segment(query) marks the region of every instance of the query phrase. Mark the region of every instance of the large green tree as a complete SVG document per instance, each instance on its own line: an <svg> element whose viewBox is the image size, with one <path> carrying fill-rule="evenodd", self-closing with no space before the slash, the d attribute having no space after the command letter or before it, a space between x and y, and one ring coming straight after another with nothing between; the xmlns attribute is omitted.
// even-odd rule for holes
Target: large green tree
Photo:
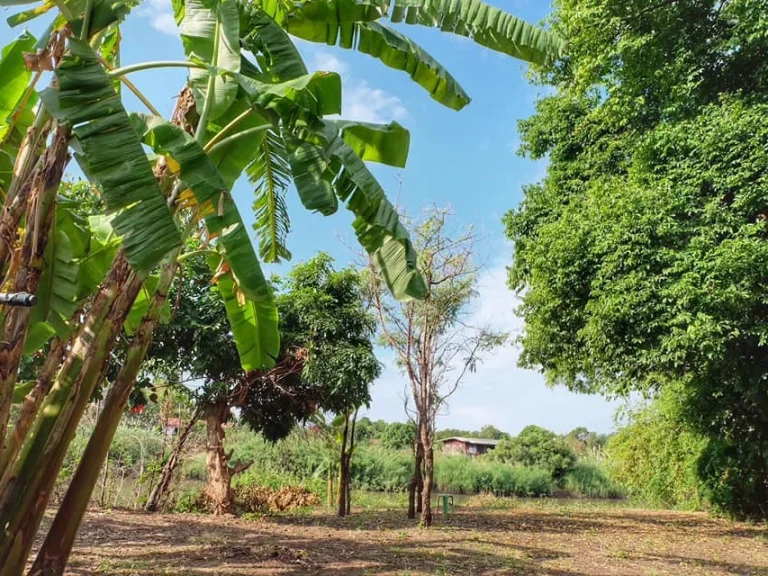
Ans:
<svg viewBox="0 0 768 576"><path fill-rule="evenodd" d="M562 383L575 390L623 395L633 390L652 392L672 384L686 408L679 412L687 424L710 439L698 467L713 503L739 516L768 516L768 369L766 343L768 280L768 152L766 148L768 100L768 3L763 0L668 2L560 0L556 6L551 25L569 40L569 58L554 66L539 68L537 80L555 86L555 93L538 101L536 115L520 123L523 154L551 160L545 180L527 188L524 202L506 217L507 232L516 249L509 284L521 292L524 325L522 365L542 369L551 383Z"/></svg>

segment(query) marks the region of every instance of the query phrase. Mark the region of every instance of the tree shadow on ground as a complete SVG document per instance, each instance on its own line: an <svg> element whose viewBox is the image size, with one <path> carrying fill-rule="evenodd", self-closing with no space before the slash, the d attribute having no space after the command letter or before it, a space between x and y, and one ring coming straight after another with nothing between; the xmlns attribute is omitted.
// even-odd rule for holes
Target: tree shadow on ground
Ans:
<svg viewBox="0 0 768 576"><path fill-rule="evenodd" d="M277 574L288 576L421 575L502 576L592 576L598 574L646 574L651 567L657 574L736 574L768 576L768 557L758 559L742 553L744 562L738 557L708 559L629 547L618 552L599 551L602 544L626 527L642 527L643 516L570 513L466 510L445 518L437 516L435 530L417 530L417 521L405 519L403 512L357 512L344 520L331 515L275 516L253 521L188 514L154 515L139 513L89 513L79 535L68 574L75 576L111 575L116 576L198 576L220 574L231 576L263 576ZM704 526L709 539L723 523L671 514L668 522L663 515L643 528L664 539L666 530L688 535L690 543L696 543L696 530ZM750 543L756 534L751 531L742 543ZM618 573L616 564L619 560L625 563ZM630 541L640 541L630 531Z"/></svg>

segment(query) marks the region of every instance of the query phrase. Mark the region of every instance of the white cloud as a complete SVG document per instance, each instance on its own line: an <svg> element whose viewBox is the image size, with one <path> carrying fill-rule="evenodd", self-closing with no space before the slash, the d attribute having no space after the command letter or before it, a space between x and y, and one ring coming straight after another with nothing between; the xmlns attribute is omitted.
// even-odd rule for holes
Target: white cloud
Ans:
<svg viewBox="0 0 768 576"><path fill-rule="evenodd" d="M407 115L407 111L399 98L380 89L373 89L366 80L360 81L352 80L345 85L342 108L342 114L343 118L375 123L383 123L395 120L403 120Z"/></svg>
<svg viewBox="0 0 768 576"><path fill-rule="evenodd" d="M319 51L314 53L313 64L313 68L320 71L331 72L335 72L343 76L350 70L347 64L339 58L329 52Z"/></svg>
<svg viewBox="0 0 768 576"><path fill-rule="evenodd" d="M169 35L176 36L179 30L174 18L172 8L169 0L148 0L143 2L136 12L139 16L147 19L151 27L159 31Z"/></svg>
<svg viewBox="0 0 768 576"><path fill-rule="evenodd" d="M374 123L385 123L394 120L404 120L407 116L407 110L399 98L383 90L371 86L368 81L354 77L348 64L334 54L311 46L301 45L311 53L311 69L315 70L336 72L341 75L343 83L342 118Z"/></svg>

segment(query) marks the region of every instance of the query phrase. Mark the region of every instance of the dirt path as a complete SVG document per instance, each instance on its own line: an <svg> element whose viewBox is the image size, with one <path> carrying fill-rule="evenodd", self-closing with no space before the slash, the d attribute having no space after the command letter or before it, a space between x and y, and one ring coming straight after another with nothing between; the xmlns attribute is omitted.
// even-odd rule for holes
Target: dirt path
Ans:
<svg viewBox="0 0 768 576"><path fill-rule="evenodd" d="M420 530L400 512L361 511L344 520L321 514L299 517L277 517L254 521L230 518L219 519L194 515L150 515L126 512L89 512L79 537L68 574L129 576L278 575L393 575L404 576L441 575L473 576L488 575L594 576L613 575L768 575L768 528L711 519L707 515L637 510L544 510L521 508L501 511L463 509L445 521L439 517L435 529Z"/></svg>

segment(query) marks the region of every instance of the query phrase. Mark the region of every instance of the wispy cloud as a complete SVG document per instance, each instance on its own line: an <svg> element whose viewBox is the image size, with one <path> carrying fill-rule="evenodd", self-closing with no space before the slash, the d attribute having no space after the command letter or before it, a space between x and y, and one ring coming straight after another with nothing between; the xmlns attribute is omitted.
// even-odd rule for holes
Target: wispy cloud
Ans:
<svg viewBox="0 0 768 576"><path fill-rule="evenodd" d="M174 36L178 34L179 29L175 21L170 1L168 0L147 0L140 5L136 12L139 16L147 19L151 27L163 33Z"/></svg>
<svg viewBox="0 0 768 576"><path fill-rule="evenodd" d="M408 112L400 98L381 89L372 87L368 81L354 77L349 64L332 53L309 46L301 46L311 53L311 69L336 72L342 76L343 86L342 118L375 123L384 123L394 120L403 120L408 116Z"/></svg>

